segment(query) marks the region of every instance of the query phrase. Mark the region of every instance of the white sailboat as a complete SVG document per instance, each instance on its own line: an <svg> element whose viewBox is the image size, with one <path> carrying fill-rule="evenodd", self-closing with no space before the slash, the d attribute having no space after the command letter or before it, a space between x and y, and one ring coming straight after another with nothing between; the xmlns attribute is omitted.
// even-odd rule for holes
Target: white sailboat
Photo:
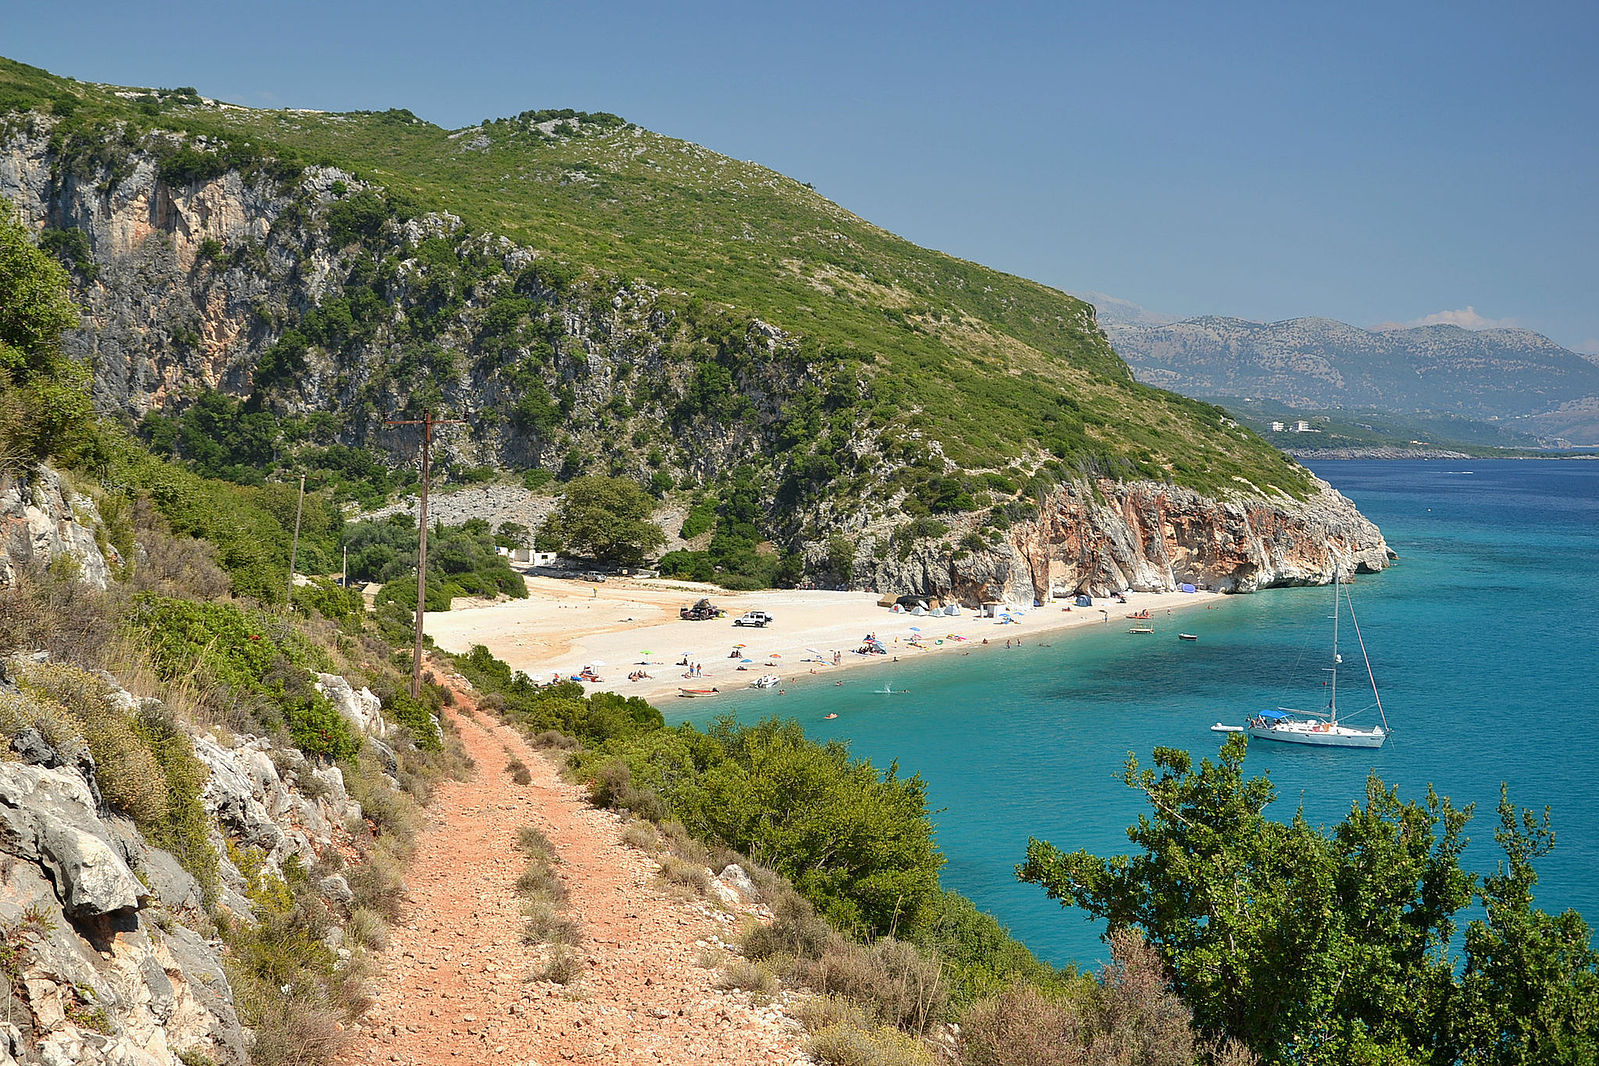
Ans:
<svg viewBox="0 0 1599 1066"><path fill-rule="evenodd" d="M1388 735L1387 722L1347 588L1335 569L1332 583L1334 592L1333 645L1327 709L1320 711L1304 711L1288 708L1264 711L1249 719L1244 728L1251 737L1267 740L1316 746L1377 749L1381 747ZM1339 722L1337 703L1337 672L1342 660L1338 650L1339 627L1338 622L1340 589L1349 612L1371 686L1376 708L1382 723L1365 730Z"/></svg>

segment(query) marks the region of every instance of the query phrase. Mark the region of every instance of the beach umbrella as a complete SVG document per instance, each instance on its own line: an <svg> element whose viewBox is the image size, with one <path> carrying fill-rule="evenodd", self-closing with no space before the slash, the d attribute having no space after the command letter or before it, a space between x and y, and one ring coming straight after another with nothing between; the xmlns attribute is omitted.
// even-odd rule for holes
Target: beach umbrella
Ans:
<svg viewBox="0 0 1599 1066"><path fill-rule="evenodd" d="M744 658L740 660L740 664L750 664L754 661L749 658Z"/></svg>
<svg viewBox="0 0 1599 1066"><path fill-rule="evenodd" d="M640 654L648 656L655 654L653 651L647 649L641 651Z"/></svg>
<svg viewBox="0 0 1599 1066"><path fill-rule="evenodd" d="M601 666L606 665L604 661L600 660L591 660L590 665L597 666Z"/></svg>
<svg viewBox="0 0 1599 1066"><path fill-rule="evenodd" d="M780 658L782 657L780 653L769 653L769 658Z"/></svg>
<svg viewBox="0 0 1599 1066"><path fill-rule="evenodd" d="M732 646L738 648L744 648L748 646L743 643L737 643Z"/></svg>
<svg viewBox="0 0 1599 1066"><path fill-rule="evenodd" d="M911 626L909 631L916 632L921 632L920 627L915 626Z"/></svg>

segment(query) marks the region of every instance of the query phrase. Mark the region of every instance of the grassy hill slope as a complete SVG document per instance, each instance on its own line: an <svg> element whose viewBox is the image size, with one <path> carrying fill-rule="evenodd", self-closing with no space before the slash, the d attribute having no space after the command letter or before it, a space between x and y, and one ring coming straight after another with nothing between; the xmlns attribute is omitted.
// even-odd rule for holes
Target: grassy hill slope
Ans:
<svg viewBox="0 0 1599 1066"><path fill-rule="evenodd" d="M1253 434L1231 425L1219 409L1136 383L1097 327L1090 306L1057 290L916 246L873 226L781 174L632 126L614 116L539 111L446 132L404 111L341 114L255 110L209 101L190 90L127 90L58 78L35 68L0 59L0 113L40 112L59 117L53 133L65 158L89 158L103 167L141 149L162 155L162 178L178 186L236 168L291 180L303 164L330 163L383 186L397 212L450 211L478 232L498 233L538 250L541 270L664 288L769 323L825 352L862 361L874 381L858 422L899 436L921 434L964 469L1000 469L1013 458L1032 468L1054 459L1064 467L1165 479L1222 495L1248 484L1302 495L1309 484L1302 471ZM154 135L154 130L180 133L186 143Z"/></svg>

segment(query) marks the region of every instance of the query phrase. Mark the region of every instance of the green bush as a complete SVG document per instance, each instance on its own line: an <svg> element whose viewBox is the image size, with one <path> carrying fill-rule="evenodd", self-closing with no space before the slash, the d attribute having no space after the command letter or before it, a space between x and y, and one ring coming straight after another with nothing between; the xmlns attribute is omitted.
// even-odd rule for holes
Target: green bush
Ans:
<svg viewBox="0 0 1599 1066"><path fill-rule="evenodd" d="M691 832L712 843L733 849L793 879L797 889L841 928L880 934L911 918L937 893L937 872L943 861L933 843L921 778L900 779L894 766L882 774L868 763L851 761L843 744L818 745L806 739L798 724L769 720L748 728L723 718L704 734L689 725L611 741L579 757L579 772L587 775L615 758L628 765L631 786L656 791Z"/></svg>
<svg viewBox="0 0 1599 1066"><path fill-rule="evenodd" d="M283 621L226 603L203 603L141 594L135 597L127 625L146 649L159 676L170 682L193 674L238 696L253 697L259 725L266 732L284 731L305 754L332 759L353 759L360 746L351 726L313 686L313 672L330 670L332 665L325 652L306 640Z"/></svg>

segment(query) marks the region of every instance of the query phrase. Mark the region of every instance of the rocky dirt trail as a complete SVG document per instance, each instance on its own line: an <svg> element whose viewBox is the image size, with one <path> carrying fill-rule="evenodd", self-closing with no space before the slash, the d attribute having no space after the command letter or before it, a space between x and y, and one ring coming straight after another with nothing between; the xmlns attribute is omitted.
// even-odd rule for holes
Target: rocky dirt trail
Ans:
<svg viewBox="0 0 1599 1066"><path fill-rule="evenodd" d="M733 936L741 916L709 903L672 896L655 875L659 867L647 854L621 844L618 817L591 807L515 729L473 712L470 694L457 691L457 707L448 709L477 768L466 782L447 782L438 789L409 874L404 915L392 930L374 990L376 1005L354 1032L345 1063L454 1064L675 1063L782 1064L811 1062L800 1049L797 1027L773 1007L752 1005L746 992L714 990L715 971L699 963ZM546 834L560 859L557 871L571 892L566 911L581 924L584 975L566 987L540 979L542 950L521 943L523 922L514 885L527 860L514 846L519 828L530 825ZM531 769L532 784L515 785L506 769L512 754Z"/></svg>

